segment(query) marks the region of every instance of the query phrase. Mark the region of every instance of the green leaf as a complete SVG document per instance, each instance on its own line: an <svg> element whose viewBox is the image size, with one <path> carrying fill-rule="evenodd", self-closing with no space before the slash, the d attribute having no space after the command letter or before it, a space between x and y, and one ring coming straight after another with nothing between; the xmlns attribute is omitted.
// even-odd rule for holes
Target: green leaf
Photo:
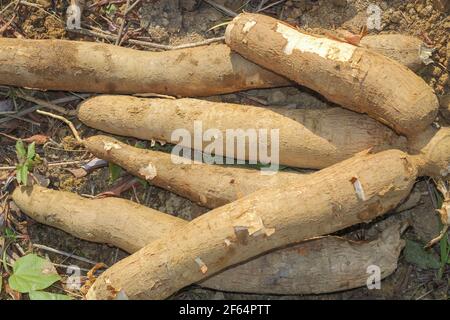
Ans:
<svg viewBox="0 0 450 320"><path fill-rule="evenodd" d="M422 269L440 269L440 263L439 258L433 251L429 251L425 250L421 244L411 240L406 240L405 253L405 257L406 261L417 266Z"/></svg>
<svg viewBox="0 0 450 320"><path fill-rule="evenodd" d="M5 238L10 240L15 241L17 236L13 230L9 228L5 228L4 232L5 234Z"/></svg>
<svg viewBox="0 0 450 320"><path fill-rule="evenodd" d="M22 160L26 158L26 151L22 140L20 138L16 143L16 152L19 159L20 160Z"/></svg>
<svg viewBox="0 0 450 320"><path fill-rule="evenodd" d="M111 15L110 16L115 14L117 10L117 7L113 4L109 4L106 8L105 12L106 12L107 15Z"/></svg>
<svg viewBox="0 0 450 320"><path fill-rule="evenodd" d="M18 184L21 184L22 183L21 176L22 165L17 165L16 170L16 177Z"/></svg>
<svg viewBox="0 0 450 320"><path fill-rule="evenodd" d="M29 165L25 164L21 166L20 171L20 179L22 184L26 186L28 181L28 166Z"/></svg>
<svg viewBox="0 0 450 320"><path fill-rule="evenodd" d="M33 291L45 289L57 281L61 280L61 278L57 273L52 263L49 261L40 257L35 254L29 254L18 259L13 266L13 273L8 280L9 285L12 289L22 293L27 293Z"/></svg>
<svg viewBox="0 0 450 320"><path fill-rule="evenodd" d="M72 300L73 298L67 295L52 293L47 292L43 291L31 291L30 290L29 295L30 300Z"/></svg>
<svg viewBox="0 0 450 320"><path fill-rule="evenodd" d="M134 146L137 148L144 149L146 148L146 143L142 141L137 141Z"/></svg>
<svg viewBox="0 0 450 320"><path fill-rule="evenodd" d="M32 161L34 158L36 154L35 147L35 142L32 142L32 143L28 145L27 152L27 159Z"/></svg>
<svg viewBox="0 0 450 320"><path fill-rule="evenodd" d="M108 165L109 166L110 180L111 183L115 181L120 177L122 170L123 169L119 166L113 163L109 162Z"/></svg>

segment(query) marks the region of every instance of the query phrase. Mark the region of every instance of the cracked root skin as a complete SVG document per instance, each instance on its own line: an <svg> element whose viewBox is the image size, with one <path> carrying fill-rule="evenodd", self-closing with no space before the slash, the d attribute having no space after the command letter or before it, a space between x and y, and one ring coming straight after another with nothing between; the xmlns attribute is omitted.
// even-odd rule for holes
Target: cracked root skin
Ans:
<svg viewBox="0 0 450 320"><path fill-rule="evenodd" d="M356 242L337 237L326 237L312 240L272 252L218 274L199 284L203 286L219 290L237 292L284 294L304 294L330 292L354 288L365 285L367 277L367 267L374 264L380 267L383 279L396 269L398 256L405 243L400 238L402 225L395 223L384 231L378 239L370 242ZM36 185L32 187L19 187L12 193L13 200L27 215L40 222L60 229L85 240L114 245L130 253L135 252L146 244L161 237L172 228L176 228L187 223L179 218L175 218L124 199L107 198L103 199L87 199L68 192L51 190Z"/></svg>
<svg viewBox="0 0 450 320"><path fill-rule="evenodd" d="M206 96L257 88L288 86L291 82L246 60L239 55L231 52L225 44L162 52L148 52L92 42L55 40L31 40L0 38L0 84L49 90L58 90L82 92L111 93L154 93L178 96Z"/></svg>
<svg viewBox="0 0 450 320"><path fill-rule="evenodd" d="M130 299L161 299L169 296L187 285L198 282L228 267L247 260L268 251L317 236L328 234L352 225L371 220L395 207L409 195L418 174L414 159L399 150L389 150L374 154L359 155L305 177L302 181L278 188L269 188L257 191L239 200L211 211L187 224L171 231L110 268L98 278L87 294L88 299L111 299L111 287L125 292ZM354 182L356 178L364 190L364 201L356 192ZM199 258L203 264L201 268L196 262Z"/></svg>
<svg viewBox="0 0 450 320"><path fill-rule="evenodd" d="M264 187L279 187L300 179L303 175L299 173L279 172L272 175L264 175L258 170L254 170L237 167L210 165L202 163L186 164L178 164L174 162L170 154L161 152L136 148L120 142L112 137L104 136L93 136L84 141L86 148L97 157L114 163L122 167L132 174L144 179L157 186L180 195L208 208L215 208L233 201ZM145 168L151 165L155 170L157 174L149 179L145 176ZM108 145L115 145L115 148L104 148ZM179 160L181 157L173 156Z"/></svg>
<svg viewBox="0 0 450 320"><path fill-rule="evenodd" d="M225 139L227 129L267 129L270 135L270 129L279 129L279 162L284 165L306 168L321 169L350 157L356 153L374 147L378 150L393 148L404 148L406 139L397 135L390 129L367 116L338 108L317 110L274 108L272 109L250 106L206 101L188 98L175 100L167 99L150 99L122 96L109 96L105 95L88 99L79 106L78 118L88 126L117 135L129 136L148 140L152 139L176 143L171 136L175 129L187 129L194 138L194 121L201 121L203 132L209 129L219 129ZM249 142L247 138L246 142L246 155L248 159ZM185 147L195 146L192 140L188 146L184 140ZM205 141L203 148L210 143Z"/></svg>
<svg viewBox="0 0 450 320"><path fill-rule="evenodd" d="M307 35L273 18L262 15L245 13L237 16L227 27L225 36L226 42L232 49L251 61L256 63L318 92L331 101L354 111L368 114L373 118L390 126L399 133L410 136L422 131L433 122L437 114L439 104L434 92L424 81L405 66L376 52L334 40Z"/></svg>

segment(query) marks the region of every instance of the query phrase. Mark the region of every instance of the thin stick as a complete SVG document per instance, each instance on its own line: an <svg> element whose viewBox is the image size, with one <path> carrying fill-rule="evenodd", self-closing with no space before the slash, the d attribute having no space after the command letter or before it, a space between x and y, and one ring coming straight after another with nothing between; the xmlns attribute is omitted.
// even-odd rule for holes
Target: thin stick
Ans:
<svg viewBox="0 0 450 320"><path fill-rule="evenodd" d="M30 96L21 92L15 92L16 96L22 99L36 104L51 110L53 110L63 114L68 115L71 113L64 108L54 104L41 99Z"/></svg>
<svg viewBox="0 0 450 320"><path fill-rule="evenodd" d="M59 120L62 121L68 125L72 132L74 136L78 143L83 144L83 140L80 137L75 127L72 122L61 116L56 115L51 113L40 110L35 111L40 114L48 116Z"/></svg>
<svg viewBox="0 0 450 320"><path fill-rule="evenodd" d="M58 162L48 163L47 166L50 167L56 167L58 166L73 165L87 162L90 160L78 160L74 161ZM3 166L5 167L0 167L0 171L7 170L12 170L16 169L16 166Z"/></svg>
<svg viewBox="0 0 450 320"><path fill-rule="evenodd" d="M266 10L272 7L281 3L285 2L287 0L280 0L278 1L277 1L261 9L257 10L257 12L261 12Z"/></svg>
<svg viewBox="0 0 450 320"><path fill-rule="evenodd" d="M237 13L226 7L211 0L202 0L212 6L218 10L232 17L236 17L237 15Z"/></svg>
<svg viewBox="0 0 450 320"><path fill-rule="evenodd" d="M141 0L136 0L133 4L128 7L128 9L127 9L125 14L129 13L130 11L134 9L135 6L141 2Z"/></svg>
<svg viewBox="0 0 450 320"><path fill-rule="evenodd" d="M176 97L171 96L162 94L152 93L139 93L137 94L133 94L133 96L140 97L148 98L149 97L163 98L166 99L176 100Z"/></svg>
<svg viewBox="0 0 450 320"><path fill-rule="evenodd" d="M211 43L224 41L225 37L224 36L220 37L212 38L197 42L178 45L174 46L155 43L139 40L131 39L127 39L123 41L130 44L139 45L145 47L147 47L165 50L175 50L194 47L211 44ZM117 36L93 31L86 29L75 29L71 30L67 29L68 32L71 32L89 36L96 37L110 41L117 41Z"/></svg>
<svg viewBox="0 0 450 320"><path fill-rule="evenodd" d="M2 15L7 9L14 4L16 3L12 1L13 2L11 2L8 4L0 11L0 15Z"/></svg>
<svg viewBox="0 0 450 320"><path fill-rule="evenodd" d="M127 0L126 4L125 11L121 24L119 30L115 44L116 45L120 45L123 32L126 22L126 18L128 11L129 6L130 4L130 0Z"/></svg>
<svg viewBox="0 0 450 320"><path fill-rule="evenodd" d="M261 0L259 4L258 5L256 12L260 11L265 4L266 4L268 0Z"/></svg>
<svg viewBox="0 0 450 320"><path fill-rule="evenodd" d="M24 116L37 110L43 106L41 106L37 104L30 108L27 108L19 112L14 114L8 115L4 118L0 119L0 124L12 120L9 118L16 118ZM76 96L68 96L61 98L53 100L49 103L56 104L61 103L65 103L81 99L86 98L90 96L89 94L85 94L79 95L73 94Z"/></svg>
<svg viewBox="0 0 450 320"><path fill-rule="evenodd" d="M84 262L94 265L98 264L98 263L92 260L82 257L72 254L56 249L44 245L38 244L33 244L33 247L44 250L46 251L55 253L71 258Z"/></svg>

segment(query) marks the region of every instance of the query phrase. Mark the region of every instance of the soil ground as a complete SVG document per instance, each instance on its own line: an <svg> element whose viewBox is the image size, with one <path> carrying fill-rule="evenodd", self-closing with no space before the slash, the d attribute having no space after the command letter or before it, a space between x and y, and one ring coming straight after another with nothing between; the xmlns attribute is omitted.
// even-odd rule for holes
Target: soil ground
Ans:
<svg viewBox="0 0 450 320"><path fill-rule="evenodd" d="M377 4L381 10L381 30L369 30L369 34L376 33L398 33L417 36L435 49L432 58L435 62L422 68L418 73L440 96L448 93L448 67L447 47L450 24L448 13L439 9L437 2L428 0L408 1L395 0L391 1L361 0L335 1L309 0L288 1L233 1L217 0L214 2L238 13L243 11L252 12L257 10L261 2L266 2L262 7L277 3L261 12L277 17L306 30L319 33L326 29L332 30L343 29L356 33L366 24L369 4ZM189 0L142 0L127 14L121 45L144 50L152 49L128 45L126 39L136 39L170 45L189 43L223 35L224 27L219 25L231 20L231 16L203 1ZM14 118L0 115L0 131L19 138L26 138L36 134L42 134L51 138L52 143L36 149L45 162L34 169L34 174L46 181L49 187L92 196L113 189L108 168L99 169L83 178L75 178L69 170L75 168L92 156L76 145L69 129L59 121L49 120L33 112L22 117ZM383 281L380 290L357 289L338 293L308 296L278 296L239 294L207 290L194 285L184 289L171 298L177 299L422 299L448 299L449 289L449 268L445 269L441 278L437 277L435 269L420 269L416 265L408 263L402 255L396 272ZM104 37L79 35L65 29L65 13L69 3L65 1L35 0L23 1L0 1L0 36L36 39L67 39L89 41L111 42ZM7 194L2 190L0 207L3 217L7 210L14 219L12 226L16 232L29 237L15 240L8 254L14 258L20 256L22 252L32 249L31 244L40 244L110 265L127 255L123 252L110 246L95 244L80 240L53 228L36 223L19 212L12 202L7 202ZM325 108L328 104L308 90L296 87L279 89L257 90L207 98L213 100L251 104L265 103L279 106ZM208 211L185 199L151 185L143 186L137 185L120 196L170 214L190 220ZM95 0L84 3L81 27L105 35L117 35L122 24L127 1L116 0L112 1ZM403 213L403 217L413 222L404 237L425 243L439 233L439 222L429 192L432 183L422 179L416 187L422 194L420 204L415 208ZM0 167L16 165L15 142L7 138L0 138ZM64 265L76 264L87 270L93 266L55 253L33 249L43 255L48 255L53 262ZM0 111L23 110L31 106L29 102L17 99L15 106L9 98L0 97ZM77 95L64 92L30 92L35 97L48 100ZM365 239L364 231L371 226L365 225L341 233L354 238ZM83 138L92 135L97 132L72 119ZM0 181L3 185L13 170L0 170ZM71 166L49 166L47 163L75 161ZM0 298L11 299L15 294L5 289L0 294ZM79 100L64 104L67 109L75 109ZM120 138L128 143L135 144L137 140ZM432 250L439 252L439 246L435 246ZM149 147L151 143L139 141ZM1 29L8 22L10 27ZM64 268L59 268L60 273L64 274ZM0 218L0 230L4 227ZM154 148L165 148L157 144Z"/></svg>

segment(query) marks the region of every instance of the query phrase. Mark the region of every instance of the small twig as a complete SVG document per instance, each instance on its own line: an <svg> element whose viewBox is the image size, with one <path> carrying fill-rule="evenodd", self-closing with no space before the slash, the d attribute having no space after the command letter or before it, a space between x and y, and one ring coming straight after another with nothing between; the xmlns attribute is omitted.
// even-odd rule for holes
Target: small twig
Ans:
<svg viewBox="0 0 450 320"><path fill-rule="evenodd" d="M24 93L16 91L15 94L17 97L30 102L34 103L38 105L57 112L67 115L72 115L71 112L64 108L56 105L54 104L38 98L33 97Z"/></svg>
<svg viewBox="0 0 450 320"><path fill-rule="evenodd" d="M442 239L446 234L448 230L449 226L447 225L445 225L438 236L430 241L428 243L424 248L426 249L430 248L436 244L437 243L441 241Z"/></svg>
<svg viewBox="0 0 450 320"><path fill-rule="evenodd" d="M94 265L98 264L95 261L82 257L72 254L56 249L43 245L37 244L33 244L33 247L58 254L71 258L84 262Z"/></svg>
<svg viewBox="0 0 450 320"><path fill-rule="evenodd" d="M55 167L59 166L72 165L88 162L88 160L78 160L74 161L58 162L56 162L48 163L47 166L50 167ZM5 167L0 167L0 171L13 170L17 169L16 168L16 166L3 166Z"/></svg>
<svg viewBox="0 0 450 320"><path fill-rule="evenodd" d="M161 98L166 99L176 100L176 97L162 94L152 93L136 93L138 94L133 94L133 96L146 98L151 97Z"/></svg>
<svg viewBox="0 0 450 320"><path fill-rule="evenodd" d="M23 5L36 8L37 9L55 18L57 21L62 22L63 22L57 15L49 12L44 9L41 5L24 1L23 2L22 0L18 2L22 5Z"/></svg>
<svg viewBox="0 0 450 320"><path fill-rule="evenodd" d="M14 14L10 20L3 25L0 29L0 35L2 35L10 26L16 17L16 14Z"/></svg>
<svg viewBox="0 0 450 320"><path fill-rule="evenodd" d="M56 115L51 113L40 110L35 111L40 114L48 116L59 120L62 121L68 125L72 132L74 136L78 143L83 144L83 140L80 137L77 130L76 129L72 122L61 116Z"/></svg>
<svg viewBox="0 0 450 320"><path fill-rule="evenodd" d="M12 1L4 7L0 12L0 16L1 15L14 4L16 3L13 1Z"/></svg>
<svg viewBox="0 0 450 320"><path fill-rule="evenodd" d="M232 17L236 17L238 14L230 9L222 5L215 2L216 1L208 0L202 0L212 6L218 10Z"/></svg>
<svg viewBox="0 0 450 320"><path fill-rule="evenodd" d="M126 22L126 18L128 11L129 6L130 4L130 0L127 0L125 10L124 16L123 16L122 20L117 37L115 44L116 45L120 45L121 40L123 32Z"/></svg>
<svg viewBox="0 0 450 320"><path fill-rule="evenodd" d="M52 264L56 267L64 268L68 269L66 268L72 267L70 265L60 264L54 263ZM80 270L83 271L87 272L91 269L83 268L79 267Z"/></svg>
<svg viewBox="0 0 450 320"><path fill-rule="evenodd" d="M189 48L194 47L211 44L211 43L224 41L225 37L220 37L212 38L197 42L178 45L174 46L155 43L144 41L132 39L126 39L124 42L131 44L138 45L145 47L147 47L165 50L175 50ZM71 30L67 29L67 31L89 36L98 37L110 41L117 41L117 36L93 31L86 29Z"/></svg>
<svg viewBox="0 0 450 320"><path fill-rule="evenodd" d="M260 11L265 4L266 4L268 0L261 0L259 4L258 5L256 12Z"/></svg>
<svg viewBox="0 0 450 320"><path fill-rule="evenodd" d="M138 5L141 1L142 0L137 0L132 4L131 4L125 12L125 14L127 14L133 10L137 4Z"/></svg>
<svg viewBox="0 0 450 320"><path fill-rule="evenodd" d="M9 118L18 118L26 115L30 113L34 112L42 107L42 106L37 104L30 108L27 108L17 113L12 115L8 115L4 118L0 118L0 124L12 120ZM78 95L74 94L76 96L69 96L53 100L49 103L56 104L61 103L65 103L77 100L86 98L90 96L89 94Z"/></svg>
<svg viewBox="0 0 450 320"><path fill-rule="evenodd" d="M269 5L268 5L265 7L256 11L256 12L260 13L258 12L262 12L274 6L282 3L286 1L287 0L281 0L277 1Z"/></svg>

